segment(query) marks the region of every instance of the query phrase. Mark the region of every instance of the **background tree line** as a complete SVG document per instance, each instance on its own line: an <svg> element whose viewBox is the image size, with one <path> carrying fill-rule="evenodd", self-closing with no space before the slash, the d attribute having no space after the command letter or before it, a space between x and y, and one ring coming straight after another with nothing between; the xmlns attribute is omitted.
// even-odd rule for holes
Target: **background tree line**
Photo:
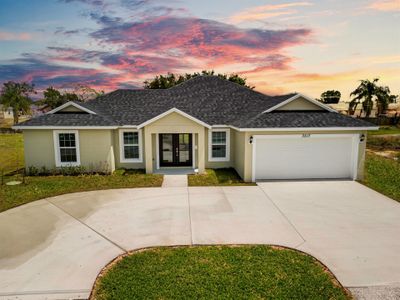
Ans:
<svg viewBox="0 0 400 300"><path fill-rule="evenodd" d="M349 103L348 110L348 115L354 115L358 107L361 103L362 110L367 118L371 115L375 102L377 110L376 115L378 116L386 113L387 110L390 103L396 103L398 95L392 95L389 86L382 86L378 85L379 78L376 78L371 81L367 79L365 80L361 80L359 86L355 90L350 93L350 97L352 98ZM340 91L334 90L329 90L322 93L320 99L316 99L326 104L334 104L339 103L341 95Z"/></svg>
<svg viewBox="0 0 400 300"><path fill-rule="evenodd" d="M74 86L66 91L56 89L51 86L43 91L43 98L33 102L32 95L38 94L33 85L25 82L21 83L10 81L3 83L0 96L0 104L2 104L4 110L11 107L13 111L14 124L17 124L21 115L26 115L31 113L31 105L34 104L38 106L42 106L48 110L53 109L69 101L81 102L85 102L104 94L104 91L98 91L85 85L78 84Z"/></svg>

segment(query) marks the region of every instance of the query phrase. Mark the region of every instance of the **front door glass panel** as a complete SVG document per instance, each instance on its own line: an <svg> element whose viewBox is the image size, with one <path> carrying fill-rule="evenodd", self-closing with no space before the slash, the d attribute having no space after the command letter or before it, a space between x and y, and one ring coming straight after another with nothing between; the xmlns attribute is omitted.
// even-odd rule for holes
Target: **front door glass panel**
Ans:
<svg viewBox="0 0 400 300"><path fill-rule="evenodd" d="M179 162L182 163L188 163L190 160L190 151L189 134L179 134Z"/></svg>
<svg viewBox="0 0 400 300"><path fill-rule="evenodd" d="M159 134L160 154L160 166L192 166L192 134L185 133L181 134Z"/></svg>
<svg viewBox="0 0 400 300"><path fill-rule="evenodd" d="M165 163L173 163L173 156L174 152L173 147L173 135L171 134L163 134L162 137L162 162Z"/></svg>

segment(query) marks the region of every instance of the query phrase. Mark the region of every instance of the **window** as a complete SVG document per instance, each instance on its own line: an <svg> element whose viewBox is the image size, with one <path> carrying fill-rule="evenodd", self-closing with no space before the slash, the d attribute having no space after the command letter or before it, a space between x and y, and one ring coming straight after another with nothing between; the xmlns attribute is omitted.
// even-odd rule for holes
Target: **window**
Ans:
<svg viewBox="0 0 400 300"><path fill-rule="evenodd" d="M141 147L141 131L133 130L120 130L120 162L142 162Z"/></svg>
<svg viewBox="0 0 400 300"><path fill-rule="evenodd" d="M218 129L213 130L209 130L209 161L229 161L230 159L229 155L230 139L230 130L228 129Z"/></svg>
<svg viewBox="0 0 400 300"><path fill-rule="evenodd" d="M76 166L80 165L79 142L79 137L77 131L54 131L53 133L55 148L55 158L57 167L68 166Z"/></svg>

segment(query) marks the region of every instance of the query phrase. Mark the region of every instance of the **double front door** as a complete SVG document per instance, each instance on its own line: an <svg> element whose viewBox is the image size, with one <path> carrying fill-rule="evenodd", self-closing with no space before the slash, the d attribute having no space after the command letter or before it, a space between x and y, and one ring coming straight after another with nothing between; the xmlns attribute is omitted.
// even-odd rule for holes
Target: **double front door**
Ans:
<svg viewBox="0 0 400 300"><path fill-rule="evenodd" d="M181 134L159 134L159 145L160 165L161 167L166 166L192 166L193 162L192 151L192 134L185 133Z"/></svg>

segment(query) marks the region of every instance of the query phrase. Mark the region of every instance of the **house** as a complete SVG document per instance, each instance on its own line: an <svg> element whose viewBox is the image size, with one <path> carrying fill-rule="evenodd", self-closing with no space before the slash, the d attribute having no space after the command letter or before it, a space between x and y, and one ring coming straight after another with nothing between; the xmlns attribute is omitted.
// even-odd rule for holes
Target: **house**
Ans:
<svg viewBox="0 0 400 300"><path fill-rule="evenodd" d="M11 107L6 108L2 105L0 103L0 120L3 119L13 119L14 115L13 112L13 108Z"/></svg>
<svg viewBox="0 0 400 300"><path fill-rule="evenodd" d="M148 173L159 172L169 168L182 167L196 169L201 173L207 168L220 168L233 167L245 181L268 179L343 178L362 179L366 139L366 130L378 129L371 124L338 113L330 107L301 94L290 94L278 96L269 96L214 76L199 76L166 90L117 90L85 103L69 102L41 116L36 117L13 127L24 131L25 165L50 168L81 164L87 168L105 168L109 173L118 168L143 168Z"/></svg>

